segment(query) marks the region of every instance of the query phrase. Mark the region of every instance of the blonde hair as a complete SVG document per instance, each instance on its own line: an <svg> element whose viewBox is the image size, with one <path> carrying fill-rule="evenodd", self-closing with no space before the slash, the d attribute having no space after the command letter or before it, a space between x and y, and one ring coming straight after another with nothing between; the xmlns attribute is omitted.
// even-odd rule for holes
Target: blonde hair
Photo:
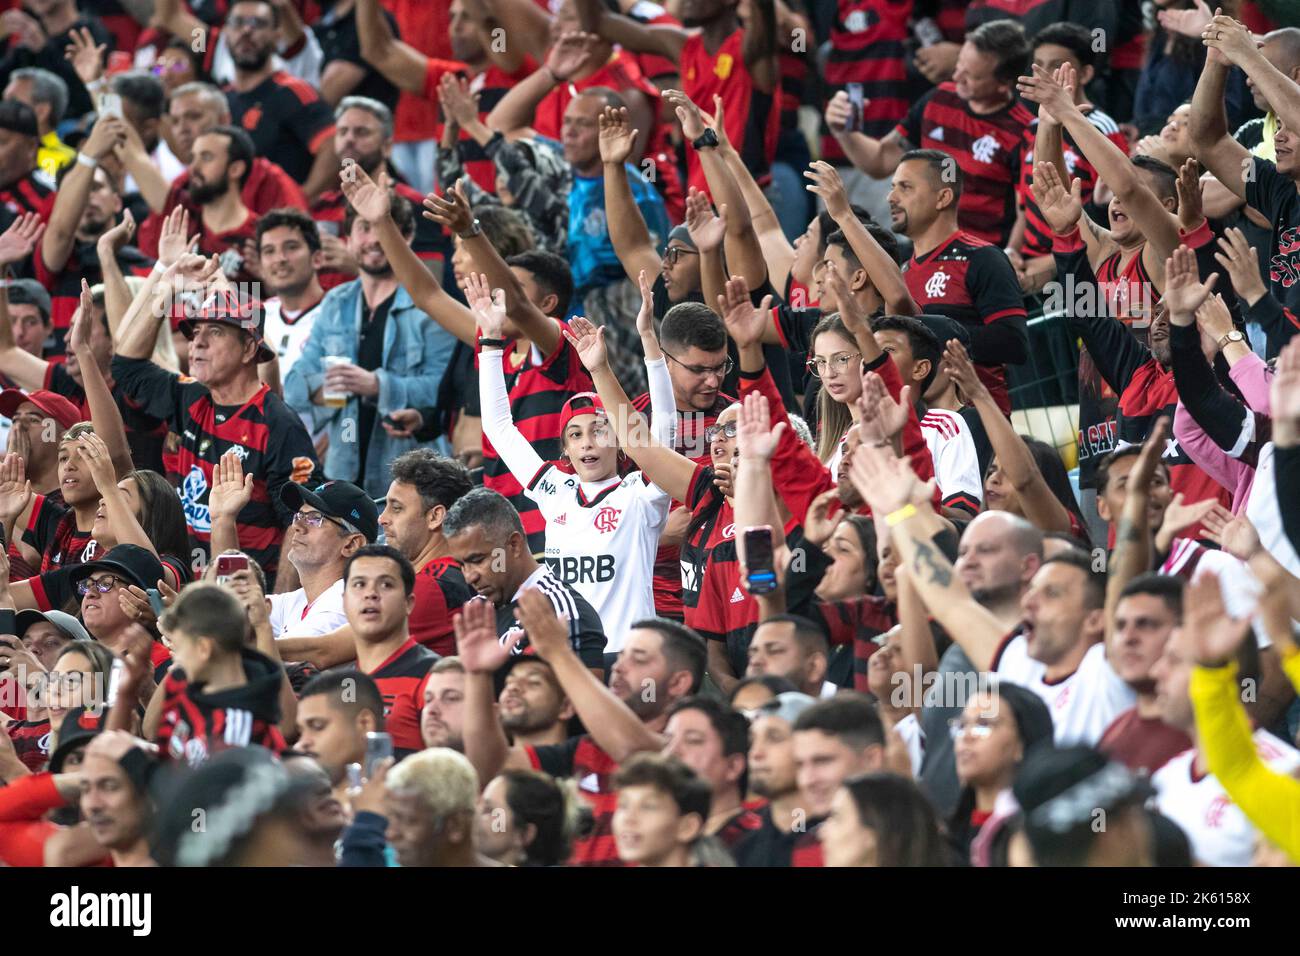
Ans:
<svg viewBox="0 0 1300 956"><path fill-rule="evenodd" d="M421 751L401 761L388 772L386 782L388 789L410 791L419 795L435 818L442 819L458 813L475 813L479 788L477 775L470 761L462 754L449 748L439 747Z"/></svg>
<svg viewBox="0 0 1300 956"><path fill-rule="evenodd" d="M819 391L817 400L818 428L816 454L823 463L829 462L838 448L842 439L853 422L852 413L848 405L834 400L824 386ZM838 313L833 313L822 318L814 328L809 338L811 346L819 336L826 333L836 334L853 344L853 349L857 348L853 335L849 332ZM853 374L860 375L860 366L855 368Z"/></svg>

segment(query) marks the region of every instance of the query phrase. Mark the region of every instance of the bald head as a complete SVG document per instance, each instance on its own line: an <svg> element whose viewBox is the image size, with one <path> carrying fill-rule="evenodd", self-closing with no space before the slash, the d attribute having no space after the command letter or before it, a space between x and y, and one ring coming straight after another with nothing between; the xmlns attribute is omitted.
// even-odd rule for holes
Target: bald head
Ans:
<svg viewBox="0 0 1300 956"><path fill-rule="evenodd" d="M1015 606L1022 591L1042 563L1043 557L1043 533L1021 517L1006 512L992 511L982 513L965 529L959 545L956 570L976 601L996 612L1003 605Z"/></svg>
<svg viewBox="0 0 1300 956"><path fill-rule="evenodd" d="M1265 35L1261 51L1270 64L1294 80L1296 71L1300 69L1300 28L1288 27L1273 31Z"/></svg>

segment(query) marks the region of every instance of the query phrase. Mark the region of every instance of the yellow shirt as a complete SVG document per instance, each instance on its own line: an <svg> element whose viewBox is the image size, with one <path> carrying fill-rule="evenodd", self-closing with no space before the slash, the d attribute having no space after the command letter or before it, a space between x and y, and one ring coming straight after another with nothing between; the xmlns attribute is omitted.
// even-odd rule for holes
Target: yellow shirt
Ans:
<svg viewBox="0 0 1300 956"><path fill-rule="evenodd" d="M60 170L75 160L77 152L62 142L53 130L42 137L38 153L38 165L52 179L56 178Z"/></svg>
<svg viewBox="0 0 1300 956"><path fill-rule="evenodd" d="M1277 116L1270 110L1263 119L1262 140L1251 151L1255 157L1271 162L1276 163L1275 142L1275 136L1279 125Z"/></svg>
<svg viewBox="0 0 1300 956"><path fill-rule="evenodd" d="M1261 760L1254 745L1250 723L1239 698L1240 691L1235 663L1215 668L1195 667L1191 673L1190 690L1200 744L1210 771L1256 828L1295 862L1300 862L1300 780L1275 772ZM1283 657L1283 667L1293 685L1300 687L1300 653L1293 653Z"/></svg>

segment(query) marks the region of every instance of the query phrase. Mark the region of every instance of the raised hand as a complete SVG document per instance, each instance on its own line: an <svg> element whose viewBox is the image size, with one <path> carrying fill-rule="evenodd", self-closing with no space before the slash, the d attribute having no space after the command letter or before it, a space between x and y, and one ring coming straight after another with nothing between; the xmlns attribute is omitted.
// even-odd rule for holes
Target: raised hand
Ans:
<svg viewBox="0 0 1300 956"><path fill-rule="evenodd" d="M1268 291L1261 276L1257 251L1249 242L1240 228L1230 226L1218 240L1218 245L1222 252L1215 252L1215 258L1228 274L1232 285L1238 296L1249 306L1255 305Z"/></svg>
<svg viewBox="0 0 1300 956"><path fill-rule="evenodd" d="M1199 174L1199 165L1195 159L1189 158L1179 167L1176 188L1179 201L1178 216L1181 228L1186 232L1190 232L1197 228L1204 219L1202 204L1202 189Z"/></svg>
<svg viewBox="0 0 1300 956"><path fill-rule="evenodd" d="M757 310L752 304L746 281L734 276L725 283L724 294L718 296L717 305L729 335L740 349L760 344L771 305L771 295L765 296Z"/></svg>
<svg viewBox="0 0 1300 956"><path fill-rule="evenodd" d="M1063 123L1067 115L1077 111L1072 88L1068 85L1064 74L1058 77L1036 63L1032 68L1032 75L1018 77L1017 89L1024 98L1047 108L1055 120Z"/></svg>
<svg viewBox="0 0 1300 956"><path fill-rule="evenodd" d="M182 206L178 204L164 219L158 244L158 260L166 269L179 261L181 257L191 250L200 238L199 234L190 235L190 221L188 211Z"/></svg>
<svg viewBox="0 0 1300 956"><path fill-rule="evenodd" d="M584 317L575 317L569 321L568 326L563 331L566 340L573 346L585 368L593 374L608 367L607 349L604 340L604 329L597 327Z"/></svg>
<svg viewBox="0 0 1300 956"><path fill-rule="evenodd" d="M79 79L87 86L103 76L106 45L96 44L94 36L88 28L83 26L72 29L69 33L69 43L65 50L65 59L70 62Z"/></svg>
<svg viewBox="0 0 1300 956"><path fill-rule="evenodd" d="M558 83L566 82L579 72L591 64L595 44L599 41L599 37L578 31L571 31L563 34L552 46L544 64Z"/></svg>
<svg viewBox="0 0 1300 956"><path fill-rule="evenodd" d="M1082 185L1078 178L1074 178L1067 190L1054 164L1049 162L1034 163L1031 187L1036 202L1045 219L1056 234L1064 235L1072 232L1078 225L1083 213L1081 194Z"/></svg>
<svg viewBox="0 0 1300 956"><path fill-rule="evenodd" d="M503 289L492 289L486 275L472 272L465 277L463 285L467 303L476 316L479 327L486 338L500 339L504 337L507 318L506 314L505 293Z"/></svg>
<svg viewBox="0 0 1300 956"><path fill-rule="evenodd" d="M891 447L864 442L854 450L849 467L849 478L875 515L886 516L910 503L919 504L930 500L933 492L934 480L922 483L906 459L898 458Z"/></svg>
<svg viewBox="0 0 1300 956"><path fill-rule="evenodd" d="M10 450L0 461L0 520L7 522L16 518L26 508L32 497L31 483L26 477L24 459ZM13 433L25 431L17 426L11 430L11 448L14 443L12 439Z"/></svg>
<svg viewBox="0 0 1300 956"><path fill-rule="evenodd" d="M833 166L823 161L813 161L804 173L804 177L812 182L804 188L823 199L830 216L837 220L850 213L850 204L847 192L839 175Z"/></svg>
<svg viewBox="0 0 1300 956"><path fill-rule="evenodd" d="M1244 562L1248 560L1260 550L1261 542L1256 528L1245 514L1233 515L1221 507L1216 511L1209 512L1203 519L1205 537L1215 542L1227 553Z"/></svg>
<svg viewBox="0 0 1300 956"><path fill-rule="evenodd" d="M225 518L234 519L251 501L254 479L252 474L245 475L240 457L232 452L222 455L214 469L212 486L209 493L209 506L212 519Z"/></svg>
<svg viewBox="0 0 1300 956"><path fill-rule="evenodd" d="M1218 278L1218 273L1212 273L1204 283L1200 281L1196 256L1186 245L1180 245L1166 262L1166 280L1164 300L1168 309L1171 325L1190 326L1194 323L1196 311L1208 297Z"/></svg>
<svg viewBox="0 0 1300 956"><path fill-rule="evenodd" d="M725 118L723 101L721 95L715 94L713 98L715 107L712 119L707 125L716 132L719 142L719 148L734 151L725 127Z"/></svg>
<svg viewBox="0 0 1300 956"><path fill-rule="evenodd" d="M828 127L834 134L839 135L845 133L853 117L853 107L846 91L838 91L828 102L824 112L824 117ZM863 100L864 108L867 101Z"/></svg>
<svg viewBox="0 0 1300 956"><path fill-rule="evenodd" d="M1234 619L1229 616L1224 605L1218 575L1210 570L1197 576L1187 585L1184 596L1183 629L1189 637L1199 663L1209 666L1219 665L1231 659L1251 631L1250 618Z"/></svg>
<svg viewBox="0 0 1300 956"><path fill-rule="evenodd" d="M26 260L32 253L44 232L45 225L37 213L26 213L15 219L12 223L0 236L0 266L6 266Z"/></svg>
<svg viewBox="0 0 1300 956"><path fill-rule="evenodd" d="M378 182L373 181L361 166L351 159L347 159L342 163L339 174L341 190L349 204L363 220L372 223L382 220L390 213L392 200L389 190L390 185L387 174L381 171Z"/></svg>
<svg viewBox="0 0 1300 956"><path fill-rule="evenodd" d="M1253 56L1259 56L1258 45L1250 31L1246 26L1233 18L1222 14L1216 14L1205 27L1201 35L1204 46L1217 51L1231 64L1240 66Z"/></svg>
<svg viewBox="0 0 1300 956"><path fill-rule="evenodd" d="M703 135L707 127L706 119L699 107L684 92L677 90L663 90L661 99L673 106L676 115L682 127L683 134L688 141L692 141Z"/></svg>
<svg viewBox="0 0 1300 956"><path fill-rule="evenodd" d="M110 452L102 437L89 431L77 439L77 447L82 460L90 472L96 487L102 495L110 493L110 489L115 490L117 483L116 471L113 465Z"/></svg>
<svg viewBox="0 0 1300 956"><path fill-rule="evenodd" d="M821 547L829 540L839 520L838 514L833 520L829 516L831 503L838 500L839 490L833 487L814 498L808 509L803 523L805 538L813 545Z"/></svg>
<svg viewBox="0 0 1300 956"><path fill-rule="evenodd" d="M90 348L89 334L93 304L93 300L88 283L83 277L81 284L81 290L78 307L71 320L67 345L69 350L80 357L86 355Z"/></svg>
<svg viewBox="0 0 1300 956"><path fill-rule="evenodd" d="M122 220L112 227L101 234L97 241L97 249L102 253L107 253L115 256L118 251L130 242L135 232L136 224L133 215L129 209L123 209Z"/></svg>
<svg viewBox="0 0 1300 956"><path fill-rule="evenodd" d="M628 110L624 107L617 108L606 107L598 118L598 143L602 163L621 166L630 160L639 130L630 127Z"/></svg>
<svg viewBox="0 0 1300 956"><path fill-rule="evenodd" d="M121 143L126 139L128 124L120 117L112 115L100 115L81 147L81 152L99 161L104 160Z"/></svg>
<svg viewBox="0 0 1300 956"><path fill-rule="evenodd" d="M479 96L470 91L468 79L447 71L442 77L439 84L439 99L445 113L462 129L479 120Z"/></svg>
<svg viewBox="0 0 1300 956"><path fill-rule="evenodd" d="M1281 351L1277 359L1275 374L1271 383L1270 398L1274 441L1280 447L1291 447L1300 443L1300 338L1293 338Z"/></svg>
<svg viewBox="0 0 1300 956"><path fill-rule="evenodd" d="M502 644L498 638L495 608L491 601L482 597L477 597L464 604L453 622L457 646L457 655L467 670L472 673L495 673L510 657L510 648Z"/></svg>
<svg viewBox="0 0 1300 956"><path fill-rule="evenodd" d="M742 460L770 461L779 444L781 436L788 426L788 422L778 422L774 428L771 423L770 405L767 398L759 392L750 392L740 407L737 429L737 446Z"/></svg>
<svg viewBox="0 0 1300 956"><path fill-rule="evenodd" d="M958 339L952 339L946 344L943 356L943 368L960 391L963 398L969 404L975 404L978 399L992 399L987 388L980 379L967 351Z"/></svg>
<svg viewBox="0 0 1300 956"><path fill-rule="evenodd" d="M1157 11L1157 17L1160 24L1167 32L1195 39L1201 39L1204 31L1213 18L1213 13L1203 0L1194 0L1194 7L1180 10L1162 9Z"/></svg>
<svg viewBox="0 0 1300 956"><path fill-rule="evenodd" d="M645 270L640 270L638 277L638 284L641 295L641 303L636 320L637 333L643 338L655 338L653 307L653 287L650 279Z"/></svg>
<svg viewBox="0 0 1300 956"><path fill-rule="evenodd" d="M862 379L863 387L858 402L863 441L892 443L907 424L911 394L911 386L905 386L900 393L902 404L894 401L881 377L875 372L869 371L864 373Z"/></svg>
<svg viewBox="0 0 1300 956"><path fill-rule="evenodd" d="M441 198L435 193L431 193L426 196L423 203L425 210L423 214L427 219L440 223L454 234L458 235L469 231L473 224L473 215L465 187L466 180L463 176L456 184L446 190Z"/></svg>
<svg viewBox="0 0 1300 956"><path fill-rule="evenodd" d="M552 660L570 647L569 624L558 616L549 598L537 588L530 588L521 594L514 613L516 619L525 631L530 644L539 656L546 660Z"/></svg>
<svg viewBox="0 0 1300 956"><path fill-rule="evenodd" d="M1188 528L1202 522L1205 517L1216 509L1222 509L1222 505L1214 497L1190 504L1186 504L1182 493L1177 493L1164 510L1156 539L1157 549L1162 552L1167 550L1174 537Z"/></svg>
<svg viewBox="0 0 1300 956"><path fill-rule="evenodd" d="M1207 338L1215 342L1234 329L1232 316L1222 296L1217 294L1208 297L1196 312L1196 321Z"/></svg>
<svg viewBox="0 0 1300 956"><path fill-rule="evenodd" d="M716 215L706 194L691 186L686 201L685 222L690 236L700 253L711 252L722 246L726 232L726 205L720 206Z"/></svg>

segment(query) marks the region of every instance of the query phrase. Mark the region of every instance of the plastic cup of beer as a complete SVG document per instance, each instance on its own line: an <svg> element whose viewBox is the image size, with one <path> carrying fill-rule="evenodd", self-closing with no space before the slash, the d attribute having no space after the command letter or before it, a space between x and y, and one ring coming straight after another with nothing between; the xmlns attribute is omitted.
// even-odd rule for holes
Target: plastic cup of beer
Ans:
<svg viewBox="0 0 1300 956"><path fill-rule="evenodd" d="M338 391L331 391L329 385L324 385L322 393L322 402L325 407L341 408L345 406L349 397L348 392ZM351 364L351 360L348 356L332 355L326 355L323 359L323 364L326 371L335 366L346 364Z"/></svg>

